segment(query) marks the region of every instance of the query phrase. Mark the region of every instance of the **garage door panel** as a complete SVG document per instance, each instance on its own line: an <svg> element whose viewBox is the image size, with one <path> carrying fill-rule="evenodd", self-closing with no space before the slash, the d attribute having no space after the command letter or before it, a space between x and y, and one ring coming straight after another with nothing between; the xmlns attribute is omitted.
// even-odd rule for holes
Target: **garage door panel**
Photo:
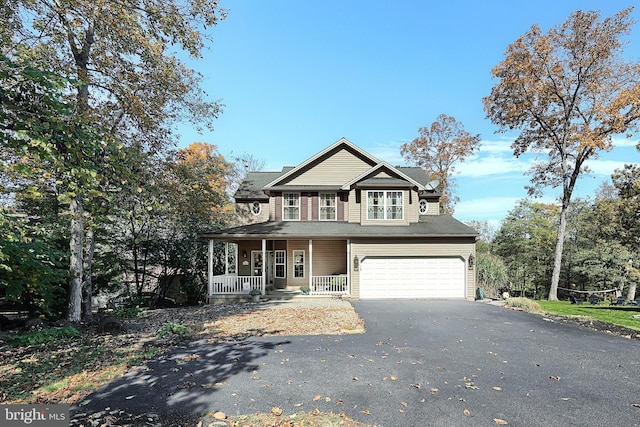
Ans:
<svg viewBox="0 0 640 427"><path fill-rule="evenodd" d="M364 299L371 298L465 298L465 280L464 261L459 258L398 257L365 257L361 263L360 297Z"/></svg>

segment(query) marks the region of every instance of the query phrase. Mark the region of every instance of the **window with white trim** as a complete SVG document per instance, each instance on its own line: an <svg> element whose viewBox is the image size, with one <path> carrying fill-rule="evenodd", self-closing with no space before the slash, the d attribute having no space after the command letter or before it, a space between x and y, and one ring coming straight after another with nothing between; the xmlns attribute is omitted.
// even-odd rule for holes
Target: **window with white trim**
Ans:
<svg viewBox="0 0 640 427"><path fill-rule="evenodd" d="M367 219L372 220L400 220L404 218L403 191L396 191L387 190L383 191L367 191Z"/></svg>
<svg viewBox="0 0 640 427"><path fill-rule="evenodd" d="M336 193L320 193L319 196L320 201L319 204L319 219L326 221L335 221L337 216L336 211L337 202L336 201Z"/></svg>
<svg viewBox="0 0 640 427"><path fill-rule="evenodd" d="M283 193L282 197L283 203L283 220L300 220L300 193Z"/></svg>
<svg viewBox="0 0 640 427"><path fill-rule="evenodd" d="M282 250L276 250L274 254L275 278L286 278L286 251Z"/></svg>
<svg viewBox="0 0 640 427"><path fill-rule="evenodd" d="M421 215L425 215L428 211L428 203L426 199L421 199L419 202L419 214Z"/></svg>
<svg viewBox="0 0 640 427"><path fill-rule="evenodd" d="M258 201L254 201L251 206L251 210L252 214L257 216L258 215L261 213L262 208L262 204Z"/></svg>
<svg viewBox="0 0 640 427"><path fill-rule="evenodd" d="M293 250L293 262L294 278L304 278L305 274L305 250Z"/></svg>

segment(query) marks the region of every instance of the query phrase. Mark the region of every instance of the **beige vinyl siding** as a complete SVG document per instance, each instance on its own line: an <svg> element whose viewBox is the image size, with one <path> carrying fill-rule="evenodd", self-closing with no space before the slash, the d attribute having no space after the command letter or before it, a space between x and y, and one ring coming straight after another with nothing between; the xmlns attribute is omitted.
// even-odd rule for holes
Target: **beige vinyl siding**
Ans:
<svg viewBox="0 0 640 427"><path fill-rule="evenodd" d="M342 185L359 175L370 169L371 165L347 150L343 149L310 168L287 182L287 185Z"/></svg>
<svg viewBox="0 0 640 427"><path fill-rule="evenodd" d="M409 196L406 201L405 206L405 214L408 218L407 219L409 223L413 223L418 222L419 214L418 210L419 206L419 196L417 191L412 189L408 193Z"/></svg>
<svg viewBox="0 0 640 427"><path fill-rule="evenodd" d="M459 257L465 260L465 266L470 254L476 256L475 251L475 241L473 238L459 239L434 239L436 238L413 242L410 240L399 241L379 239L377 240L351 240L351 253L352 257L357 256L361 262L364 257L369 256L400 256ZM466 287L465 291L467 299L473 299L475 295L476 279L475 266L473 270L466 269ZM351 296L358 298L360 294L360 273L352 270L352 285Z"/></svg>
<svg viewBox="0 0 640 427"><path fill-rule="evenodd" d="M369 220L367 217L367 190L362 189L361 192L361 201L360 205L361 225L378 225L382 226L387 225L408 225L410 216L408 211L409 209L409 193L407 190L403 190L403 219L393 220ZM371 191L378 191L376 190L368 190Z"/></svg>
<svg viewBox="0 0 640 427"><path fill-rule="evenodd" d="M334 274L346 274L347 263L346 256L346 240L312 240L313 258L313 276L326 276Z"/></svg>
<svg viewBox="0 0 640 427"><path fill-rule="evenodd" d="M276 215L275 217L276 202L276 198L272 196L272 197L269 198L269 221L275 221Z"/></svg>
<svg viewBox="0 0 640 427"><path fill-rule="evenodd" d="M239 225L243 225L256 223L265 222L269 220L270 211L270 207L268 203L264 202L261 203L262 210L259 215L253 215L252 208L253 202L242 202L240 203L236 203L235 206L236 220Z"/></svg>
<svg viewBox="0 0 640 427"><path fill-rule="evenodd" d="M428 199L428 208L427 215L438 215L440 214L439 207L439 202L434 200Z"/></svg>

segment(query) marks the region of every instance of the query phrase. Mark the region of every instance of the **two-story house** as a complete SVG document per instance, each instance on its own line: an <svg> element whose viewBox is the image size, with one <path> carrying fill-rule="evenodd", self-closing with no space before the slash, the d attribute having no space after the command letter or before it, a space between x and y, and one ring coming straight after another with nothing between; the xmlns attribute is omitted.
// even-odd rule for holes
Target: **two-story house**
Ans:
<svg viewBox="0 0 640 427"><path fill-rule="evenodd" d="M308 288L313 295L341 295L352 298L474 298L476 276L474 267L476 231L448 215L439 214L439 193L429 187L427 174L419 168L393 166L376 158L343 138L297 166L284 168L278 172L252 172L247 175L235 195L236 211L242 226L202 234L201 238L209 240L209 297L214 298L226 295L246 294L253 288L264 290L269 285L282 289ZM223 275L213 275L213 240L235 244L226 246L234 255L226 257L232 261Z"/></svg>

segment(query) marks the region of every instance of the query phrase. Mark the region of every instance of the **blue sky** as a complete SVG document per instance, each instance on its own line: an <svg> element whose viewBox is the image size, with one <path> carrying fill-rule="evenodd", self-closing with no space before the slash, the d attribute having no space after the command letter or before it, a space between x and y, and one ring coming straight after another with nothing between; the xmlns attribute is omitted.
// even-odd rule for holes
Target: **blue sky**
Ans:
<svg viewBox="0 0 640 427"><path fill-rule="evenodd" d="M236 1L222 0L221 5L228 10L228 17L213 29L213 41L200 60L188 61L188 65L204 75L204 88L212 99L219 99L225 106L213 132L199 135L186 127L180 127L182 147L199 140L217 145L220 153L228 157L249 153L266 164L265 170L279 170L286 165L297 165L343 137L379 158L395 165L406 165L400 154L400 146L418 136L418 128L430 125L442 113L455 117L471 134L480 134L483 141L479 154L457 166L457 194L460 198L454 216L461 220L487 220L498 223L515 205L516 201L527 196L525 187L530 181L524 173L534 159L531 154L515 159L509 146L517 134L495 134L496 128L485 116L482 101L496 82L491 79L490 69L503 59L505 48L536 23L544 30L563 23L574 10L600 10L603 16L609 16L630 5L631 1L606 0L468 1L376 1L350 0L313 2L292 0ZM581 179L576 189L576 197L592 196L599 185L610 178L611 172L625 163L640 162L640 154L634 147L638 138L627 140L621 138L613 151L590 163L594 173ZM624 52L631 59L640 60L640 24L636 24ZM559 192L547 188L542 201L552 202ZM632 17L640 21L640 10L635 10Z"/></svg>

